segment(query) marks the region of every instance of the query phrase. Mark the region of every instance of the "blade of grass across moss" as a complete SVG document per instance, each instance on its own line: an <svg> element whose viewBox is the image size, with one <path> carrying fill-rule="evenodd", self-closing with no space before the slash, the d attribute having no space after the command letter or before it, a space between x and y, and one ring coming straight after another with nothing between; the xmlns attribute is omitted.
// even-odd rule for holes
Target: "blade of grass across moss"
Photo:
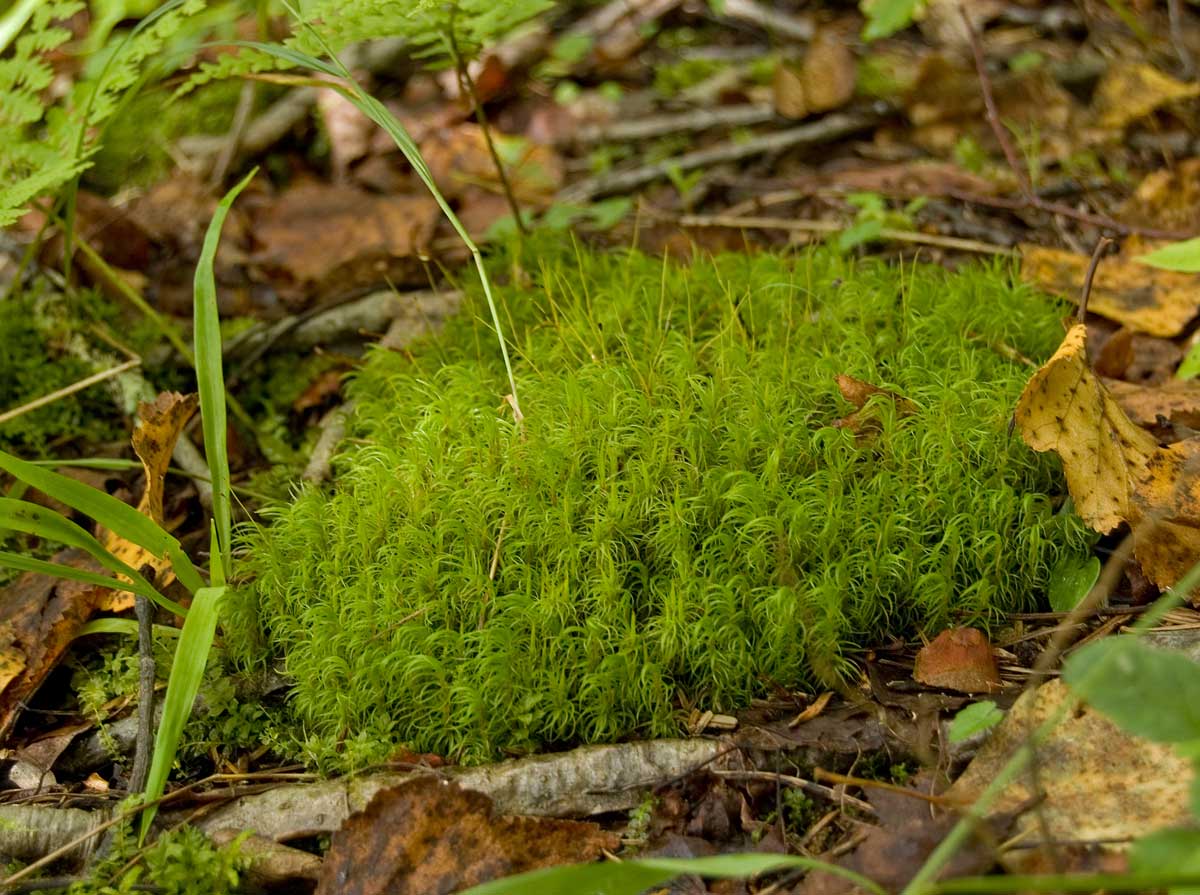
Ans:
<svg viewBox="0 0 1200 895"><path fill-rule="evenodd" d="M197 591L181 631L173 660L163 707L162 719L157 732L143 800L147 804L156 802L162 794L174 760L181 734L199 689L214 637L221 603L226 589L222 587L204 587ZM143 842L156 813L156 807L148 807L141 817L139 843Z"/></svg>
<svg viewBox="0 0 1200 895"><path fill-rule="evenodd" d="M472 256L483 288L507 374L515 413L519 422L521 415L516 382L490 282L480 251L439 189L415 142L400 121L381 103L362 89L317 32L309 27L309 32L320 42L332 60L333 65L290 47L259 42L237 42L241 46L252 48L282 60L293 66L314 70L338 79L338 83L331 83L329 87L338 91L367 117L386 131L400 150ZM307 25L297 10L285 1L285 5L307 29Z"/></svg>
<svg viewBox="0 0 1200 895"><path fill-rule="evenodd" d="M137 637L139 633L138 623L135 619L106 617L90 621L81 627L74 637L78 638L91 635L108 634ZM171 626L163 625L153 625L155 633L170 637L179 637L180 629Z"/></svg>
<svg viewBox="0 0 1200 895"><path fill-rule="evenodd" d="M146 549L156 557L169 559L176 575L188 590L194 592L204 585L202 579L176 539L135 508L102 491L4 452L0 450L0 468L34 488L98 522L120 537Z"/></svg>
<svg viewBox="0 0 1200 895"><path fill-rule="evenodd" d="M235 199L257 173L256 168L221 198L208 228L194 278L194 352L206 456L213 488L213 517L216 523L218 539L211 552L214 557L219 553L224 568L229 568L232 553L230 479L228 463L226 406L219 321L213 265L224 221Z"/></svg>
<svg viewBox="0 0 1200 895"><path fill-rule="evenodd" d="M183 616L188 613L184 608L161 594L137 571L108 551L99 541L77 524L54 512L28 502L0 497L0 527L29 533L85 551L104 567L115 573L129 577L131 583L119 582L101 575L94 576L101 581L93 581L81 576L94 574L63 565L43 561L0 551L0 565L8 565L19 570L41 572L88 583L101 583L105 586L138 593L169 610Z"/></svg>
<svg viewBox="0 0 1200 895"><path fill-rule="evenodd" d="M650 859L553 867L491 881L468 889L461 895L635 895L685 874L723 878L747 877L780 870L795 869L826 872L850 881L863 891L883 895L885 890L868 878L845 868L814 859L797 856L761 854L737 854L688 859Z"/></svg>

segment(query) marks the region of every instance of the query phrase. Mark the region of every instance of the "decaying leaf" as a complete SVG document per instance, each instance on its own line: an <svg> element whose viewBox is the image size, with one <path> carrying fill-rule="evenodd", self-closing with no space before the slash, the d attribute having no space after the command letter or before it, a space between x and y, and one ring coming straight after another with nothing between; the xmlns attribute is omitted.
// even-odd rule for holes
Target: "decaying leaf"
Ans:
<svg viewBox="0 0 1200 895"><path fill-rule="evenodd" d="M1117 62L1110 66L1097 86L1093 99L1092 109L1098 124L1103 127L1121 129L1152 112L1167 103L1200 95L1200 83L1187 83L1179 81L1145 63L1131 62Z"/></svg>
<svg viewBox="0 0 1200 895"><path fill-rule="evenodd" d="M1164 337L1176 337L1197 313L1197 292L1200 288L1200 275L1153 269L1132 259L1149 248L1141 241L1132 236L1123 242L1121 256L1107 258L1096 272L1087 310L1121 323L1137 331ZM1024 244L1021 248L1021 275L1023 279L1050 293L1078 302L1079 284L1083 281L1090 258L1072 252Z"/></svg>
<svg viewBox="0 0 1200 895"><path fill-rule="evenodd" d="M163 493L165 478L176 443L184 426L199 404L195 394L185 396L175 392L163 392L152 402L140 402L138 409L138 422L132 436L133 449L143 464L146 480L145 488L137 510L163 527ZM168 569L169 563L141 547L110 532L105 532L104 543L107 549L135 570L149 564L158 574ZM130 608L134 602L134 596L127 592L114 590L101 600L97 608L102 611L118 612Z"/></svg>
<svg viewBox="0 0 1200 895"><path fill-rule="evenodd" d="M875 396L885 396L893 401L900 415L907 415L916 412L916 405L899 394L845 374L837 374L835 381L842 396L857 409L851 414L832 423L835 428L848 428L857 435L877 432L880 428L880 422L876 415L871 414L866 408L868 401Z"/></svg>
<svg viewBox="0 0 1200 895"><path fill-rule="evenodd" d="M1156 170L1146 175L1133 194L1122 206L1118 216L1120 220L1132 224L1187 233L1200 231L1200 158L1182 159L1172 166Z"/></svg>
<svg viewBox="0 0 1200 895"><path fill-rule="evenodd" d="M782 116L796 119L839 108L849 102L854 94L857 74L854 56L844 40L828 29L817 33L810 45L800 66L796 68L781 64L776 69L773 81L773 95L775 108Z"/></svg>
<svg viewBox="0 0 1200 895"><path fill-rule="evenodd" d="M1106 534L1125 521L1134 533L1135 555L1148 577L1161 588L1172 585L1200 556L1200 442L1193 438L1161 449L1150 434L1133 423L1087 364L1087 328L1081 324L1071 328L1056 354L1031 378L1018 403L1014 418L1027 444L1036 451L1054 451L1061 457L1069 488L1078 513L1093 529Z"/></svg>
<svg viewBox="0 0 1200 895"><path fill-rule="evenodd" d="M109 590L95 585L59 579L36 573L26 573L0 592L0 739L10 731L26 701L34 694L59 661L81 627L85 624ZM83 551L72 548L57 554L52 561L103 575L105 570Z"/></svg>
<svg viewBox="0 0 1200 895"><path fill-rule="evenodd" d="M1105 385L1131 420L1140 426L1150 428L1163 426L1180 427L1190 430L1200 430L1200 380L1179 380L1175 379L1158 385L1146 386L1115 380L1104 380Z"/></svg>
<svg viewBox="0 0 1200 895"><path fill-rule="evenodd" d="M496 878L552 865L593 860L604 850L618 847L619 839L592 823L525 817L494 815L491 798L432 776L425 776L379 792L362 812L351 816L335 836L321 872L316 895L423 895L434 892L454 892Z"/></svg>
<svg viewBox="0 0 1200 895"><path fill-rule="evenodd" d="M992 810L1009 813L1030 804L1035 794L1044 793L1045 799L1019 817L1014 835L1017 839L1079 841L1114 844L1098 846L1105 849L1122 849L1122 843L1154 829L1185 822L1190 818L1187 795L1193 768L1174 748L1130 735L1091 709L1067 717L1038 748L1038 780L1024 774L1006 789ZM1055 679L1021 696L947 795L969 805L993 781L1014 750L1025 744L1032 731L1053 714L1069 695L1066 685ZM1007 851L1001 859L1013 872L1026 872L1039 850L1026 848Z"/></svg>
<svg viewBox="0 0 1200 895"><path fill-rule="evenodd" d="M932 641L924 646L917 654L913 674L915 680L928 686L954 690L967 693L985 693L1000 689L1001 682L991 645L983 632L973 628L960 627L943 631Z"/></svg>

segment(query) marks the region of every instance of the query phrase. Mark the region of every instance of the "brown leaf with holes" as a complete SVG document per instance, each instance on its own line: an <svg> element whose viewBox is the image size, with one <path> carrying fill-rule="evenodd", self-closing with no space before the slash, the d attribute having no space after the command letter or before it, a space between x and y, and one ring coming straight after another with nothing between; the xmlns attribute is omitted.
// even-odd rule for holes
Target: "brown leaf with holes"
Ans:
<svg viewBox="0 0 1200 895"><path fill-rule="evenodd" d="M961 627L943 631L917 653L913 673L914 680L929 686L969 693L985 693L997 690L1002 686L991 645L984 633L976 629Z"/></svg>
<svg viewBox="0 0 1200 895"><path fill-rule="evenodd" d="M1033 376L1020 397L1014 416L1025 442L1034 450L1059 453L1076 510L1088 525L1102 533L1110 532L1123 522L1129 524L1134 534L1135 554L1147 576L1160 587L1170 587L1200 556L1200 442L1193 438L1161 449L1153 436L1133 423L1087 364L1087 327L1074 325L1053 357Z"/></svg>
<svg viewBox="0 0 1200 895"><path fill-rule="evenodd" d="M26 573L0 591L0 740L10 732L22 708L58 663L81 627L87 622L108 590L102 587L35 573ZM71 548L53 556L53 562L104 575L105 570L82 550Z"/></svg>
<svg viewBox="0 0 1200 895"><path fill-rule="evenodd" d="M541 818L495 815L489 797L428 775L379 792L362 812L352 815L335 835L317 886L317 895L427 895L455 892L500 877L559 864L588 861L619 845L618 838L591 823Z"/></svg>
<svg viewBox="0 0 1200 895"><path fill-rule="evenodd" d="M1164 337L1176 337L1197 313L1197 294L1200 289L1200 275L1155 269L1133 260L1152 247L1133 236L1123 241L1121 256L1106 258L1097 270L1088 303L1088 310L1141 332ZM1078 302L1079 284L1083 282L1090 257L1067 251L1023 244L1021 248L1021 278L1050 293Z"/></svg>
<svg viewBox="0 0 1200 895"><path fill-rule="evenodd" d="M183 395L176 392L162 392L151 402L141 402L138 407L138 421L132 436L133 449L143 464L146 485L137 510L160 526L164 526L163 497L165 478L175 446L183 428L198 406L196 394ZM144 565L148 565L161 574L170 567L168 561L108 530L103 540L106 548L132 568L140 570ZM97 608L102 611L119 612L130 608L134 602L134 594L115 590L102 600ZM166 584L174 577L168 572L169 578L161 583Z"/></svg>

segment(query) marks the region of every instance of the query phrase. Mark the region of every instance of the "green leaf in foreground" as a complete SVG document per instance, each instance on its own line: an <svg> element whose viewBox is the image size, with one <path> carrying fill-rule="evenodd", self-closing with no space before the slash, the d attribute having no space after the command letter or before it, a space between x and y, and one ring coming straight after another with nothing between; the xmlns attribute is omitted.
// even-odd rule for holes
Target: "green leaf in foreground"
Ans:
<svg viewBox="0 0 1200 895"><path fill-rule="evenodd" d="M1059 561L1051 571L1048 596L1051 607L1056 612L1070 612L1085 598L1099 578L1101 567L1099 559L1094 556L1067 555Z"/></svg>
<svg viewBox="0 0 1200 895"><path fill-rule="evenodd" d="M224 221L234 201L256 173L255 168L225 195L218 205L208 228L194 278L194 351L206 457L213 486L213 515L218 537L212 553L220 555L224 568L229 568L232 552L230 481L227 451L227 418L221 342L213 265Z"/></svg>
<svg viewBox="0 0 1200 895"><path fill-rule="evenodd" d="M1175 372L1175 378L1182 380L1188 380L1200 375L1200 342L1196 342L1192 346Z"/></svg>
<svg viewBox="0 0 1200 895"><path fill-rule="evenodd" d="M1077 695L1130 733L1160 742L1181 743L1200 740L1200 665L1180 653L1148 645L1135 636L1119 636L1098 641L1082 647L1067 660L1063 668L1063 679Z"/></svg>
<svg viewBox="0 0 1200 895"><path fill-rule="evenodd" d="M1134 873L1145 873L1168 868L1184 873L1200 873L1200 830L1188 829L1167 829L1154 832L1135 842L1129 851L1129 870ZM1191 886L1169 888L1170 895L1200 895L1200 887Z"/></svg>
<svg viewBox="0 0 1200 895"><path fill-rule="evenodd" d="M181 616L186 615L186 610L180 605L158 593L151 585L139 576L132 583L108 576L64 564L45 561L6 551L0 551L0 565L26 572L31 572L143 595L154 602Z"/></svg>
<svg viewBox="0 0 1200 895"><path fill-rule="evenodd" d="M994 701L984 700L965 707L957 713L949 729L948 736L951 743L959 743L998 724L1004 718L1004 713L999 709Z"/></svg>
<svg viewBox="0 0 1200 895"><path fill-rule="evenodd" d="M1200 236L1188 240L1172 243L1154 251L1138 257L1137 261L1150 266L1166 270L1182 272L1200 272Z"/></svg>
<svg viewBox="0 0 1200 895"><path fill-rule="evenodd" d="M181 631L173 660L164 702L162 719L157 733L145 791L145 803L154 802L162 795L175 755L183 728L196 698L215 634L221 602L225 593L225 587L205 587L197 591ZM143 842L155 815L155 808L150 807L142 815L139 839Z"/></svg>
<svg viewBox="0 0 1200 895"><path fill-rule="evenodd" d="M730 878L747 877L778 870L797 869L827 872L851 881L859 888L874 895L883 895L884 890L868 878L847 869L818 860L796 856L760 854L737 854L688 859L651 859L554 867L491 881L468 889L461 895L636 895L652 887L661 885L682 874L694 874L706 877Z"/></svg>
<svg viewBox="0 0 1200 895"><path fill-rule="evenodd" d="M869 41L884 38L911 25L920 0L865 0L861 5L867 17L867 23L862 33L863 40Z"/></svg>

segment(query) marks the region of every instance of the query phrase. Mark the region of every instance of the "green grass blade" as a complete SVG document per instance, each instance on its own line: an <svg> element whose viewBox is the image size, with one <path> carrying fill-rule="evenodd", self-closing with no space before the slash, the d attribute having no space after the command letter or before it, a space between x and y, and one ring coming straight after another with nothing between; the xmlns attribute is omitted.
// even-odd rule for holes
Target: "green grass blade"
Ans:
<svg viewBox="0 0 1200 895"><path fill-rule="evenodd" d="M213 485L213 517L216 523L220 549L213 549L213 556L219 554L224 568L229 568L231 556L231 513L230 480L227 451L227 425L221 342L213 265L224 221L237 196L257 173L255 168L222 198L208 227L194 278L194 352L206 456Z"/></svg>
<svg viewBox="0 0 1200 895"><path fill-rule="evenodd" d="M113 555L94 537L77 524L52 511L28 502L0 497L0 528L25 532L83 550L112 572L127 576L132 580L135 591L157 601L163 599L140 573Z"/></svg>
<svg viewBox="0 0 1200 895"><path fill-rule="evenodd" d="M177 577L192 592L203 586L202 580L176 539L136 509L104 492L52 471L0 451L0 468L34 488L98 522L119 536L144 548L157 557L166 557L170 559Z"/></svg>
<svg viewBox="0 0 1200 895"><path fill-rule="evenodd" d="M164 701L162 720L158 729L144 796L145 802L154 802L161 796L171 769L182 732L199 689L214 637L221 603L226 589L222 587L205 587L196 592L176 648ZM153 820L156 808L148 808L142 815L138 842L143 842Z"/></svg>
<svg viewBox="0 0 1200 895"><path fill-rule="evenodd" d="M74 637L78 638L91 635L110 634L135 637L139 636L139 625L135 619L105 617L90 621L81 627ZM172 637L178 637L180 633L179 629L171 626L163 625L153 625L156 634Z"/></svg>
<svg viewBox="0 0 1200 895"><path fill-rule="evenodd" d="M150 596L139 582L130 583L113 577L63 564L41 560L8 551L0 551L0 566L11 568L24 572L32 572L128 592ZM150 597L157 602L161 596Z"/></svg>
<svg viewBox="0 0 1200 895"><path fill-rule="evenodd" d="M651 859L554 867L487 882L464 891L461 895L635 895L684 874L723 878L747 877L778 870L795 869L826 872L851 881L861 890L878 895L884 895L885 890L868 878L842 867L818 860L797 856L762 854L734 854L691 859Z"/></svg>

